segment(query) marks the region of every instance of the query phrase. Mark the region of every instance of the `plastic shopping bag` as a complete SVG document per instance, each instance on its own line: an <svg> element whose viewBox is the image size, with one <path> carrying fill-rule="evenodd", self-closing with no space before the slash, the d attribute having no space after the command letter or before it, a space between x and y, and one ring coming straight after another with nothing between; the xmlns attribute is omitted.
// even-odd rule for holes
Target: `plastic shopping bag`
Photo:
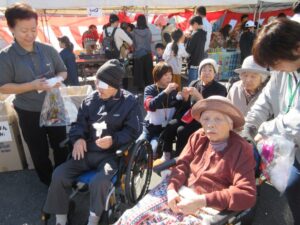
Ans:
<svg viewBox="0 0 300 225"><path fill-rule="evenodd" d="M54 88L47 92L42 108L41 114L40 117L40 126L66 126L70 124L72 122L76 120L77 112L77 110L73 103L72 103L70 99L64 98L63 97L60 92L59 88ZM74 112L74 107L75 109L76 112Z"/></svg>
<svg viewBox="0 0 300 225"><path fill-rule="evenodd" d="M295 147L293 142L289 140L285 137L278 135L274 135L267 138L258 143L257 147L261 157L261 162L260 167L263 174L267 180L271 182L276 189L281 193L283 193L287 186L290 173L293 164L295 159Z"/></svg>

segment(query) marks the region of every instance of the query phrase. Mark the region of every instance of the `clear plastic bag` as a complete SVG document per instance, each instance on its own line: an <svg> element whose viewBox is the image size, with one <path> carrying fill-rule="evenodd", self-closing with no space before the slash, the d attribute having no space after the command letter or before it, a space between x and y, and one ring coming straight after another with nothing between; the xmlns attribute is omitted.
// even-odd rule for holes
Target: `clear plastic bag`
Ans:
<svg viewBox="0 0 300 225"><path fill-rule="evenodd" d="M267 138L258 143L257 147L261 157L261 162L260 167L263 174L267 180L271 182L274 187L281 193L283 193L287 186L290 173L293 164L295 159L295 146L293 142L289 140L285 137L278 135L274 135Z"/></svg>
<svg viewBox="0 0 300 225"><path fill-rule="evenodd" d="M46 94L41 113L40 118L40 126L66 126L70 124L74 121L76 120L77 112L77 110L75 106L72 102L68 97L63 97L60 92L59 88L54 88L49 91Z"/></svg>

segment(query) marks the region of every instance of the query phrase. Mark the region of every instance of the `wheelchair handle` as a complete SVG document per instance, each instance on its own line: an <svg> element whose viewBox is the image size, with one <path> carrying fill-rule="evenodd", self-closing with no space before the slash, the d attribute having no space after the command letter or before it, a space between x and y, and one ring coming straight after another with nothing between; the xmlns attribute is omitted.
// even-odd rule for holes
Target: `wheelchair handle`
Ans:
<svg viewBox="0 0 300 225"><path fill-rule="evenodd" d="M154 167L153 166L153 170L154 172L159 174L162 171L167 169L172 166L176 165L176 162L177 158L178 157L174 158L164 162L164 163L158 165Z"/></svg>

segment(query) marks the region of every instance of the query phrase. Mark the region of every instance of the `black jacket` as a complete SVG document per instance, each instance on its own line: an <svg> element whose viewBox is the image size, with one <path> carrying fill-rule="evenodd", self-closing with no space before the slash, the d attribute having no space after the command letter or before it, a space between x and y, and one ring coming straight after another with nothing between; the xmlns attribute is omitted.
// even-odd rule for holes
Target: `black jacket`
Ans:
<svg viewBox="0 0 300 225"><path fill-rule="evenodd" d="M190 66L199 66L200 62L204 59L204 51L206 39L206 33L204 30L200 29L196 31L187 42L186 49L186 50L190 55L188 62L188 66L190 69Z"/></svg>
<svg viewBox="0 0 300 225"><path fill-rule="evenodd" d="M87 144L87 151L97 151L102 150L94 143L98 138L96 135L96 129L92 126L95 122L99 123L105 121L107 128L103 130L101 137L108 136L112 136L113 140L113 146L108 150L115 150L120 147L133 141L138 138L142 130L142 114L138 102L132 94L122 89L118 91L115 97L105 100L100 99L97 91L95 91L88 96L83 102L78 112L77 121L72 124L69 135L70 139L73 144L79 139L82 138L86 140Z"/></svg>
<svg viewBox="0 0 300 225"><path fill-rule="evenodd" d="M256 36L255 34L249 31L245 32L241 35L239 46L240 44L241 56L241 63L242 63L244 59L252 54L252 48L254 41L254 40Z"/></svg>
<svg viewBox="0 0 300 225"><path fill-rule="evenodd" d="M202 95L204 99L205 99L213 95L219 95L225 97L227 96L227 91L224 85L214 80L210 84L205 86L203 85L202 84L201 80L193 80L189 85L189 87L195 87ZM189 99L190 100L186 102L185 101L180 110L182 112L180 113L185 113L186 111L187 110L197 102L194 98L190 96Z"/></svg>

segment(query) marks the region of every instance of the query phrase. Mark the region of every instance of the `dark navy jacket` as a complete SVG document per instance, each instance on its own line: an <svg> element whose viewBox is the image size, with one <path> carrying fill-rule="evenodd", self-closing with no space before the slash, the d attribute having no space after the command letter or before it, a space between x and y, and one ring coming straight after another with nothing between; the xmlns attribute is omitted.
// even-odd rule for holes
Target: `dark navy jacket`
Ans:
<svg viewBox="0 0 300 225"><path fill-rule="evenodd" d="M95 143L98 138L96 135L96 129L92 126L96 122L105 122L108 128L103 130L101 137L108 136L112 136L113 140L113 145L110 150L115 150L122 146L131 142L138 138L142 130L142 115L140 107L135 97L127 91L120 89L115 97L105 100L100 99L97 91L95 91L86 98L79 109L78 114L77 121L72 124L69 135L70 139L73 144L80 138L86 139L87 145L87 151L102 151Z"/></svg>
<svg viewBox="0 0 300 225"><path fill-rule="evenodd" d="M74 53L67 48L65 48L59 53L64 63L67 68L67 79L63 82L67 85L75 86L79 85L78 74L77 68L76 61Z"/></svg>
<svg viewBox="0 0 300 225"><path fill-rule="evenodd" d="M174 90L170 94L166 94L163 90L165 89L158 88L155 84L153 84L146 87L144 91L144 108L147 112L144 123L144 130L152 137L159 135L163 130L162 124L155 124L151 123L151 119L164 118L168 113L167 120L170 121L173 117L175 112L180 106L182 102L181 100L176 100L176 96L178 92Z"/></svg>

